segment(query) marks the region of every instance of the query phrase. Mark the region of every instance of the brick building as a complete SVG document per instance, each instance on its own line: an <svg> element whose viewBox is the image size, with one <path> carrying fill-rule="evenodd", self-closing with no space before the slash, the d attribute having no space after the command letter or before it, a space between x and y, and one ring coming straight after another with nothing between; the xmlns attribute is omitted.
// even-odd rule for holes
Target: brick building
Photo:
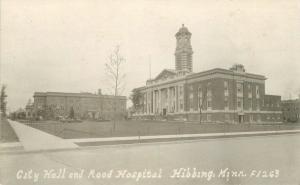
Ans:
<svg viewBox="0 0 300 185"><path fill-rule="evenodd" d="M87 119L113 119L115 111L118 118L124 118L126 115L126 96L119 96L115 97L111 95L103 95L99 89L98 94L86 93L75 93L53 92L34 92L34 99L33 108L35 115L39 114L46 118L68 117L72 108L74 110L74 114L76 118ZM114 101L117 104L114 106ZM116 107L116 112L113 108Z"/></svg>
<svg viewBox="0 0 300 185"><path fill-rule="evenodd" d="M285 100L281 102L281 104L283 115L283 121L286 122L300 122L300 99L295 99L293 100Z"/></svg>
<svg viewBox="0 0 300 185"><path fill-rule="evenodd" d="M137 118L143 118L152 119L165 117L169 119L192 120L201 120L205 122L233 122L237 123L250 122L281 122L282 118L282 114L280 105L281 97L273 95L267 95L265 92L265 83L266 77L262 75L247 73L243 65L237 64L229 69L222 69L218 68L197 73L192 73L192 59L191 34L185 26L183 25L176 34L177 44L175 54L175 62L176 70L168 69L163 70L156 78L147 80L146 85L132 90L141 93L140 104L134 115Z"/></svg>

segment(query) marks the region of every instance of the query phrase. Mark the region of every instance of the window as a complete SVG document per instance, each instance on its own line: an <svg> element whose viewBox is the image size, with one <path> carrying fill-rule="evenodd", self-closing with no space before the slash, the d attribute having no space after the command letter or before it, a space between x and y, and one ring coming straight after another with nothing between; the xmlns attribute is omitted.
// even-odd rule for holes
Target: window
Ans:
<svg viewBox="0 0 300 185"><path fill-rule="evenodd" d="M212 107L212 94L211 90L208 90L207 93L207 109L211 109Z"/></svg>
<svg viewBox="0 0 300 185"><path fill-rule="evenodd" d="M183 94L183 86L179 86L179 95L182 96Z"/></svg>
<svg viewBox="0 0 300 185"><path fill-rule="evenodd" d="M237 86L237 90L239 93L242 92L242 87L240 83L238 83Z"/></svg>
<svg viewBox="0 0 300 185"><path fill-rule="evenodd" d="M193 93L190 93L190 99L193 99Z"/></svg>
<svg viewBox="0 0 300 185"><path fill-rule="evenodd" d="M261 120L259 113L257 116L257 122L260 122Z"/></svg>
<svg viewBox="0 0 300 185"><path fill-rule="evenodd" d="M183 110L183 100L181 98L179 101L180 106L180 110Z"/></svg>
<svg viewBox="0 0 300 185"><path fill-rule="evenodd" d="M207 121L210 121L208 122L212 121L212 117L211 114L207 114Z"/></svg>
<svg viewBox="0 0 300 185"><path fill-rule="evenodd" d="M252 100L250 100L249 103L249 110L253 109L252 108Z"/></svg>
<svg viewBox="0 0 300 185"><path fill-rule="evenodd" d="M259 87L260 86L256 85L256 97L257 99L260 98Z"/></svg>
<svg viewBox="0 0 300 185"><path fill-rule="evenodd" d="M224 89L227 90L228 90L228 81L224 81Z"/></svg>
<svg viewBox="0 0 300 185"><path fill-rule="evenodd" d="M248 84L248 98L252 98L252 93L251 84Z"/></svg>
<svg viewBox="0 0 300 185"><path fill-rule="evenodd" d="M253 115L249 115L250 122L254 122L254 120Z"/></svg>
<svg viewBox="0 0 300 185"><path fill-rule="evenodd" d="M238 98L237 101L237 107L238 109L242 109L243 105L243 99L242 98Z"/></svg>
<svg viewBox="0 0 300 185"><path fill-rule="evenodd" d="M227 90L224 91L224 96L228 97L229 95L229 91Z"/></svg>
<svg viewBox="0 0 300 185"><path fill-rule="evenodd" d="M236 102L238 103L238 108L241 108L241 102L240 101Z"/></svg>
<svg viewBox="0 0 300 185"><path fill-rule="evenodd" d="M212 100L208 99L207 104L207 109L211 109L211 101Z"/></svg>
<svg viewBox="0 0 300 185"><path fill-rule="evenodd" d="M212 94L211 90L208 89L207 92L207 96L210 97L212 96Z"/></svg>
<svg viewBox="0 0 300 185"><path fill-rule="evenodd" d="M199 87L198 90L198 107L200 108L202 104L203 99L202 95L203 96L201 87Z"/></svg>
<svg viewBox="0 0 300 185"><path fill-rule="evenodd" d="M224 106L225 110L229 108L228 96L227 98L225 95L224 100Z"/></svg>
<svg viewBox="0 0 300 185"><path fill-rule="evenodd" d="M229 114L225 114L225 121L229 121L230 119L230 115Z"/></svg>
<svg viewBox="0 0 300 185"><path fill-rule="evenodd" d="M228 81L224 81L224 96L228 96L229 94L228 85Z"/></svg>
<svg viewBox="0 0 300 185"><path fill-rule="evenodd" d="M144 97L144 111L146 114L147 110L146 102L147 100L147 94L145 92Z"/></svg>
<svg viewBox="0 0 300 185"><path fill-rule="evenodd" d="M193 110L193 93L190 93L189 102L190 106L190 110Z"/></svg>
<svg viewBox="0 0 300 185"><path fill-rule="evenodd" d="M243 84L241 83L237 83L237 96L242 97L243 95Z"/></svg>

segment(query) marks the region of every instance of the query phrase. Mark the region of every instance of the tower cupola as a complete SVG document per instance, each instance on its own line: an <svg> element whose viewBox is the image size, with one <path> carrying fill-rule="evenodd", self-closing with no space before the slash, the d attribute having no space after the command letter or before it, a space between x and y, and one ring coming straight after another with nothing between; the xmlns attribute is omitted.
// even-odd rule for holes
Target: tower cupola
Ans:
<svg viewBox="0 0 300 185"><path fill-rule="evenodd" d="M191 35L192 35L186 27L185 27L183 23L182 26L176 34L175 36L177 41L176 43L175 58L175 63L176 71L179 71L192 72L193 67L192 60L192 56L193 52L191 44Z"/></svg>

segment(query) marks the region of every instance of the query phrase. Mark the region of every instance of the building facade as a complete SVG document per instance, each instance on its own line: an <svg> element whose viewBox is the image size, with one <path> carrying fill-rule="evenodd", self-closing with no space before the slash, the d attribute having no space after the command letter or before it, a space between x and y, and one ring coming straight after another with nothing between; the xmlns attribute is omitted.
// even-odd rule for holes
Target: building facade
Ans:
<svg viewBox="0 0 300 185"><path fill-rule="evenodd" d="M222 69L218 68L197 73L192 73L192 51L190 41L191 35L187 28L183 26L176 35L177 43L175 54L175 65L176 70L166 69L161 72L156 78L148 80L145 86L134 89L133 91L137 91L142 95L140 99L140 105L134 115L136 118L153 119L164 117L170 119L210 122L233 122L237 123L268 122L282 122L282 114L280 105L281 97L273 95L267 95L265 92L265 83L266 77L262 75L247 73L243 65L237 64L229 69ZM185 34L187 39L179 42L178 38L184 38ZM185 51L179 58L180 51Z"/></svg>
<svg viewBox="0 0 300 185"><path fill-rule="evenodd" d="M122 96L102 95L100 90L98 94L86 93L74 93L52 92L38 92L34 93L34 98L33 109L35 115L44 115L42 116L48 118L69 117L71 109L73 109L75 118L88 119L111 119L115 116L120 119L125 118L126 114L126 97Z"/></svg>
<svg viewBox="0 0 300 185"><path fill-rule="evenodd" d="M293 100L285 100L281 102L281 104L283 115L283 121L286 122L300 122L300 99L295 99Z"/></svg>

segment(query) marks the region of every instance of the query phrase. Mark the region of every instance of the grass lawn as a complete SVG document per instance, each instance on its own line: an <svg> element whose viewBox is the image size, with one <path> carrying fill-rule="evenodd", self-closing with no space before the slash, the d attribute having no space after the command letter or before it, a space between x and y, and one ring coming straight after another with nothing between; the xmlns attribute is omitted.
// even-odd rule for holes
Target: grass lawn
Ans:
<svg viewBox="0 0 300 185"><path fill-rule="evenodd" d="M209 133L228 132L253 131L283 130L300 129L300 124L276 124L272 125L270 124L266 125L258 124L210 124L188 123L171 122L161 121L121 121L116 123L115 129L113 129L113 122L103 122L85 121L81 123L62 123L54 121L46 121L28 124L26 124L30 126L60 137L68 139L79 138L115 137L129 136L148 135L160 135L183 134Z"/></svg>
<svg viewBox="0 0 300 185"><path fill-rule="evenodd" d="M0 126L0 138L1 138L0 142L18 142L19 140L13 129L5 118L2 118L0 121L1 121Z"/></svg>

